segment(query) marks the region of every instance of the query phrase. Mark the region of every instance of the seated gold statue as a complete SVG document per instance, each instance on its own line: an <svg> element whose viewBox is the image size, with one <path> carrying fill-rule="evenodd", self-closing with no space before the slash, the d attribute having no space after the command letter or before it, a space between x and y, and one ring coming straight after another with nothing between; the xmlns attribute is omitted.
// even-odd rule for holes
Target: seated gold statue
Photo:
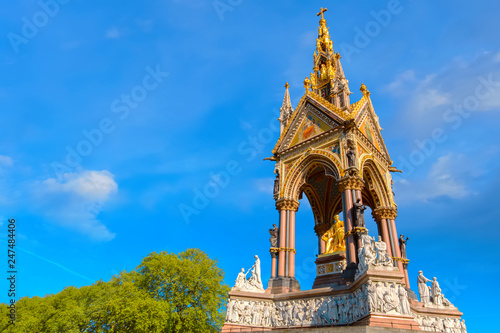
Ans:
<svg viewBox="0 0 500 333"><path fill-rule="evenodd" d="M326 246L324 254L328 254L340 251L345 251L344 225L343 221L340 221L338 215L334 215L335 222L329 230L322 236L322 240L326 242Z"/></svg>

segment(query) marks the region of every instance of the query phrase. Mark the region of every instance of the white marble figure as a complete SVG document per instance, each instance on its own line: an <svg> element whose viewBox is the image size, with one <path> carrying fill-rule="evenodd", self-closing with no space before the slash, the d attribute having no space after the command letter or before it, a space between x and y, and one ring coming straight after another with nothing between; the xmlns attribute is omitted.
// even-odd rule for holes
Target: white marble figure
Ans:
<svg viewBox="0 0 500 333"><path fill-rule="evenodd" d="M411 315L410 302L409 304L407 292L404 286L400 285L399 284L398 294L400 302L400 313L406 315Z"/></svg>
<svg viewBox="0 0 500 333"><path fill-rule="evenodd" d="M360 249L358 249L358 257L359 261L358 268L359 273L361 273L368 269L370 264L374 263L376 256L376 252L373 244L373 240L370 236L366 235L362 235L361 238L362 245Z"/></svg>
<svg viewBox="0 0 500 333"><path fill-rule="evenodd" d="M239 291L244 291L257 292L261 293L265 292L263 286L261 278L260 267L260 261L258 257L259 256L255 256L256 260L254 265L245 273L245 269L242 268L236 279L235 284L232 290ZM251 275L247 281L246 277L250 271Z"/></svg>
<svg viewBox="0 0 500 333"><path fill-rule="evenodd" d="M374 263L374 265L387 266L393 266L393 262L392 259L387 252L387 245L386 243L382 241L382 237L378 235L378 240L375 244L375 248L377 253L377 257Z"/></svg>
<svg viewBox="0 0 500 333"><path fill-rule="evenodd" d="M255 262L253 266L251 267L255 269L255 271L256 277L259 284L262 285L261 272L261 267L260 260L258 256L259 255L255 255Z"/></svg>
<svg viewBox="0 0 500 333"><path fill-rule="evenodd" d="M419 274L417 279L419 295L420 295L421 302L425 304L430 302L430 293L428 287L426 283L432 281L423 276L423 271L418 271Z"/></svg>
<svg viewBox="0 0 500 333"><path fill-rule="evenodd" d="M438 282L436 277L434 277L432 283L431 292L432 300L434 305L442 305L443 303L443 299L444 297L441 291L441 289Z"/></svg>

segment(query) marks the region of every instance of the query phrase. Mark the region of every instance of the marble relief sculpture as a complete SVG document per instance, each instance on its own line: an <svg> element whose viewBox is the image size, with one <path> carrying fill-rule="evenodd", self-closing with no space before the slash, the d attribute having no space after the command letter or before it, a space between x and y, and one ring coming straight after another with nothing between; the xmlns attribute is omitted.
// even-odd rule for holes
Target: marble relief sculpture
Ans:
<svg viewBox="0 0 500 333"><path fill-rule="evenodd" d="M348 324L354 322L369 313L384 313L404 315L411 315L407 295L403 285L395 283L381 282L368 281L354 292L336 296L322 297L274 302L268 301L258 301L235 299L230 300L227 306L227 322L245 325L272 327L284 327L295 326Z"/></svg>

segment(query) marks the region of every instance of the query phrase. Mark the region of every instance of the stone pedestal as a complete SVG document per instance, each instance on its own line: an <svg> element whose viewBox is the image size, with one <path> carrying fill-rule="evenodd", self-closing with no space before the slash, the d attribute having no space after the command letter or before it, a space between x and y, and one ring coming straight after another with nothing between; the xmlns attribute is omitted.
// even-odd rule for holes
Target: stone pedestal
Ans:
<svg viewBox="0 0 500 333"><path fill-rule="evenodd" d="M300 285L298 281L293 277L279 277L277 278L272 278L269 280L267 290L266 288L266 293L275 294L286 293L291 292L300 291Z"/></svg>
<svg viewBox="0 0 500 333"><path fill-rule="evenodd" d="M341 279L341 275L346 265L346 255L345 251L341 251L335 253L319 255L315 262L317 267L317 276L312 287L314 289L325 287L330 287L337 286L343 284Z"/></svg>

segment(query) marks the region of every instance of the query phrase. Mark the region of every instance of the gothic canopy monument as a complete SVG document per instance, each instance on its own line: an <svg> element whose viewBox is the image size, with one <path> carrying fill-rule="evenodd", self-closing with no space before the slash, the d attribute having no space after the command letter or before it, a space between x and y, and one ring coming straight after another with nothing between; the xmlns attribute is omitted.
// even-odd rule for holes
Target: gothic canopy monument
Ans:
<svg viewBox="0 0 500 333"><path fill-rule="evenodd" d="M327 332L340 330L344 332L403 332L408 331L467 332L462 314L443 294L435 277L428 279L421 270L416 280L419 297L410 287L410 281L407 271L409 260L406 256L407 237L398 234L396 227L397 207L393 197L391 172L396 172L381 134L381 128L366 86L361 84L362 99L351 104L351 91L341 65L341 55L335 52L324 15L327 9L320 10L319 31L313 58L313 72L304 81L305 93L294 110L291 104L287 83L280 118L281 132L270 159L275 162L275 175L274 197L280 220L269 230L270 236L271 276L265 287L262 278L259 257L249 258L248 269L242 268L229 295L226 320L221 332L249 332L270 331L283 332L300 328L300 332ZM305 194L314 214L314 231L318 238L317 274L311 290L301 290L300 283L295 277L295 214L299 208L299 200ZM370 207L377 226L376 237L370 236L365 224L366 207Z"/></svg>

